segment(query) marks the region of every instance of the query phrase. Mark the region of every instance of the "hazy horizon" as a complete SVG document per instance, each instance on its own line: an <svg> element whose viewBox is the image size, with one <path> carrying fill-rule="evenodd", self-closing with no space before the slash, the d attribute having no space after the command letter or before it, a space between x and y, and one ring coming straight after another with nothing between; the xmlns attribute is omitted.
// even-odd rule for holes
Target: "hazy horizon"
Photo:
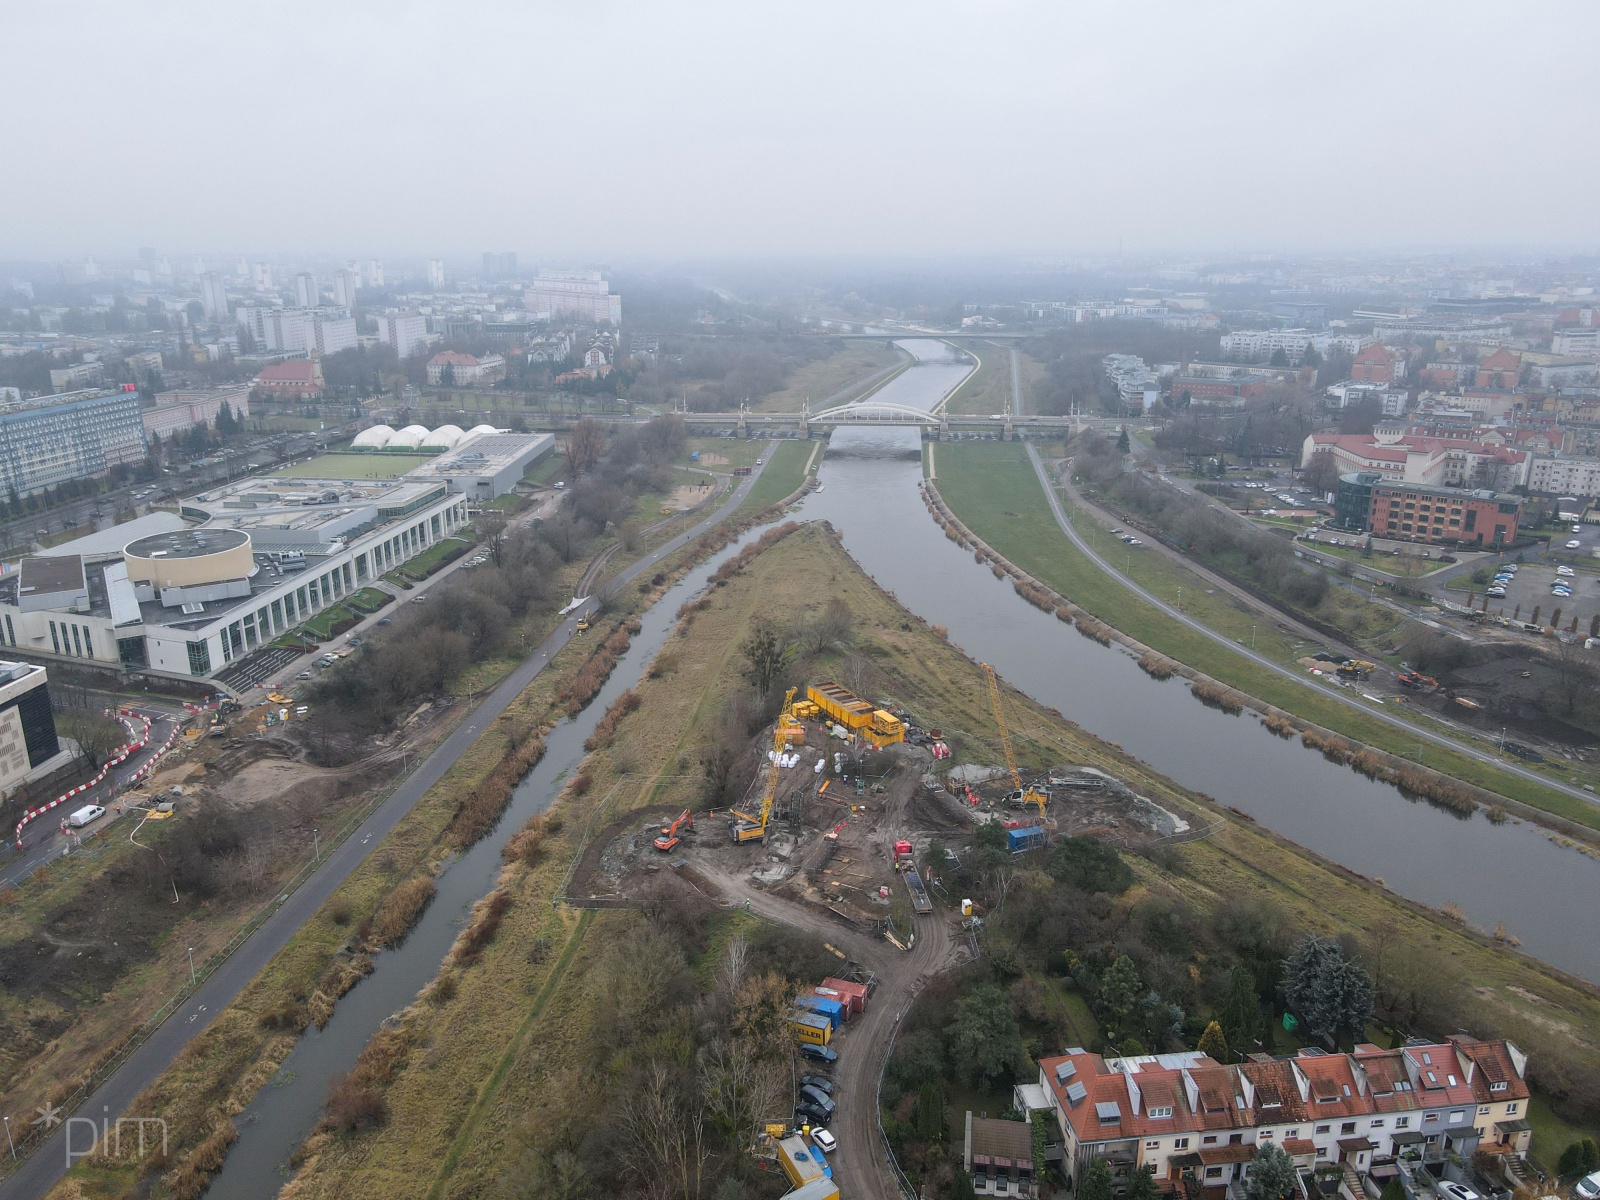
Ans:
<svg viewBox="0 0 1600 1200"><path fill-rule="evenodd" d="M1600 179L1600 134L1585 116L1599 8L1570 2L1507 13L1487 4L1346 5L1317 16L1258 2L1199 6L946 3L916 6L587 5L282 5L248 10L204 4L60 4L0 11L0 35L10 47L11 160L33 168L0 193L0 257L126 256L142 244L181 252L463 257L498 248L555 260L877 256L881 259L1034 255L1430 250L1589 251L1598 244L1590 196Z"/></svg>

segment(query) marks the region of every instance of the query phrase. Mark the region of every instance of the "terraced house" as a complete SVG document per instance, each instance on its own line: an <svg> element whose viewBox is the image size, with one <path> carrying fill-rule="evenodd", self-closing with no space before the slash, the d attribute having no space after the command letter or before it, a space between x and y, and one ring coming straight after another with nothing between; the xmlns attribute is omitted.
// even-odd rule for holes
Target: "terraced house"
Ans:
<svg viewBox="0 0 1600 1200"><path fill-rule="evenodd" d="M1304 1172L1328 1169L1354 1184L1364 1174L1378 1186L1397 1173L1401 1157L1426 1163L1481 1153L1524 1158L1529 1148L1527 1057L1514 1043L1460 1037L1444 1043L1417 1043L1393 1050L1362 1043L1350 1054L1332 1054L1309 1048L1282 1059L1257 1054L1236 1065L1223 1065L1198 1052L1107 1059L1078 1047L1040 1061L1040 1082L1059 1125L1064 1145L1063 1167L1075 1187L1091 1160L1105 1158L1120 1181L1137 1168L1151 1168L1161 1189L1216 1200L1241 1198L1252 1160L1263 1145L1278 1144Z"/></svg>

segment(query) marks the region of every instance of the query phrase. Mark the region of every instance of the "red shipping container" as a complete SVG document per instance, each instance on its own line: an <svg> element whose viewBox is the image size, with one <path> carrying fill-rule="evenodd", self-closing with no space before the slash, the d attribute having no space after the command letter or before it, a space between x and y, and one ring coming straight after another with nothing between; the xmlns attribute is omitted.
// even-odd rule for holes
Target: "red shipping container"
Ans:
<svg viewBox="0 0 1600 1200"><path fill-rule="evenodd" d="M865 1011L869 989L864 985L830 977L823 980L822 987L836 993L840 1002L846 1005L849 1012L858 1014Z"/></svg>

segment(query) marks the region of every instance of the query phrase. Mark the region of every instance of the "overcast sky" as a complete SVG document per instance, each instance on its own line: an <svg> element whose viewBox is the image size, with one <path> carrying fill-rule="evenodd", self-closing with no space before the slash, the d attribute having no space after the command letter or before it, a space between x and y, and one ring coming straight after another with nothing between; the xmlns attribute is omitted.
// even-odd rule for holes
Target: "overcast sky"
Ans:
<svg viewBox="0 0 1600 1200"><path fill-rule="evenodd" d="M169 251L475 256L486 249L588 257L876 253L922 255L1000 252L1215 250L1507 246L1595 248L1600 146L1595 66L1600 3L1530 3L1155 3L807 1L434 3L2 0L0 88L7 108L0 151L0 256L126 255L141 244Z"/></svg>

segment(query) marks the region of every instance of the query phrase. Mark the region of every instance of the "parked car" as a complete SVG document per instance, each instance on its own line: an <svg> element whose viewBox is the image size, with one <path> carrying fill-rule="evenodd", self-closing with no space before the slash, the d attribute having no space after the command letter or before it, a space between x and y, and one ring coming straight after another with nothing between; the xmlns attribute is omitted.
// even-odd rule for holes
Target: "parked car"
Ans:
<svg viewBox="0 0 1600 1200"><path fill-rule="evenodd" d="M813 1087L830 1097L834 1095L837 1085L832 1081L822 1076L807 1074L800 1077L800 1086L805 1087Z"/></svg>
<svg viewBox="0 0 1600 1200"><path fill-rule="evenodd" d="M822 1046L811 1043L801 1043L800 1051L803 1056L817 1062L832 1064L837 1063L839 1058L838 1052L827 1046Z"/></svg>
<svg viewBox="0 0 1600 1200"><path fill-rule="evenodd" d="M797 1125L822 1125L831 1117L831 1113L826 1112L814 1105L807 1103L802 1103L795 1106L795 1121Z"/></svg>
<svg viewBox="0 0 1600 1200"><path fill-rule="evenodd" d="M381 627L390 625L392 622L392 618L388 617L383 617L376 624Z"/></svg>
<svg viewBox="0 0 1600 1200"><path fill-rule="evenodd" d="M1573 1195L1581 1200L1597 1200L1600 1196L1600 1171L1596 1171L1582 1178L1574 1187Z"/></svg>
<svg viewBox="0 0 1600 1200"><path fill-rule="evenodd" d="M1439 1183L1437 1188L1438 1194L1445 1200L1482 1200L1481 1194L1466 1184L1451 1182Z"/></svg>
<svg viewBox="0 0 1600 1200"><path fill-rule="evenodd" d="M74 828L81 828L103 816L106 812L105 807L91 804L80 808L72 813L67 820L68 825Z"/></svg>
<svg viewBox="0 0 1600 1200"><path fill-rule="evenodd" d="M831 1098L815 1088L807 1087L800 1088L801 1102L811 1104L831 1118L832 1113L836 1110L837 1105Z"/></svg>
<svg viewBox="0 0 1600 1200"><path fill-rule="evenodd" d="M1556 568L1556 574L1559 576L1575 576L1575 570L1569 566L1561 565Z"/></svg>
<svg viewBox="0 0 1600 1200"><path fill-rule="evenodd" d="M826 1128L812 1128L810 1137L816 1147L828 1154L834 1153L838 1145L837 1139Z"/></svg>
<svg viewBox="0 0 1600 1200"><path fill-rule="evenodd" d="M309 670L305 670L298 673L297 678L301 680L308 680L313 678L313 673Z"/></svg>
<svg viewBox="0 0 1600 1200"><path fill-rule="evenodd" d="M1503 598L1507 595L1504 587L1494 587L1486 590L1485 595L1491 598Z"/></svg>
<svg viewBox="0 0 1600 1200"><path fill-rule="evenodd" d="M1565 544L1565 548L1569 550L1575 550L1580 548L1581 544L1579 540L1575 539L1570 539Z"/></svg>

